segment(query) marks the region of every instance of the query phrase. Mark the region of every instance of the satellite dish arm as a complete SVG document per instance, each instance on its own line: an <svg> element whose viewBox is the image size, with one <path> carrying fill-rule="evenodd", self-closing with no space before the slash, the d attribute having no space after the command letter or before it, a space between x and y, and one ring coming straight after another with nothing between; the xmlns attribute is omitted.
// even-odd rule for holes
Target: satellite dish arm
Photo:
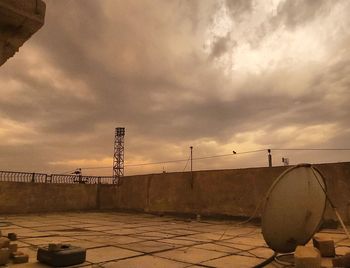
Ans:
<svg viewBox="0 0 350 268"><path fill-rule="evenodd" d="M315 168L313 167L311 167L313 173L318 183L322 189L325 194L326 198L328 201L330 205L334 211L345 233L348 238L349 239L350 239L350 235L340 215L337 210L337 209L327 193L327 192L320 182L316 173L315 172ZM325 179L323 174L317 169L318 173Z"/></svg>

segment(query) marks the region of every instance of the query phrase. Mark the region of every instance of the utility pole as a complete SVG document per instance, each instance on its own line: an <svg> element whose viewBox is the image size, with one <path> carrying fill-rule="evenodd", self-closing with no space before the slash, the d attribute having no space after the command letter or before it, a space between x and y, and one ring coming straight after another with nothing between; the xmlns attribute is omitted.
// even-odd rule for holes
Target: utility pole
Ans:
<svg viewBox="0 0 350 268"><path fill-rule="evenodd" d="M191 167L191 174L193 170L193 146L190 146L190 153Z"/></svg>
<svg viewBox="0 0 350 268"><path fill-rule="evenodd" d="M272 160L271 149L268 149L268 161L269 167L272 167Z"/></svg>
<svg viewBox="0 0 350 268"><path fill-rule="evenodd" d="M190 146L190 153L191 167L191 188L193 188L193 146Z"/></svg>

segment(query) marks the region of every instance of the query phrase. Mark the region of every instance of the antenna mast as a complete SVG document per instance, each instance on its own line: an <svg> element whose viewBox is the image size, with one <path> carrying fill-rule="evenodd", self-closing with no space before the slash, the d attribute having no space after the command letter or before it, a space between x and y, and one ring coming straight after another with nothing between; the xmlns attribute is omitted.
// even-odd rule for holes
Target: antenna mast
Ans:
<svg viewBox="0 0 350 268"><path fill-rule="evenodd" d="M115 135L114 148L113 169L113 183L115 184L119 184L120 180L120 178L124 176L124 144L125 128L123 127L117 127L119 128L115 128Z"/></svg>

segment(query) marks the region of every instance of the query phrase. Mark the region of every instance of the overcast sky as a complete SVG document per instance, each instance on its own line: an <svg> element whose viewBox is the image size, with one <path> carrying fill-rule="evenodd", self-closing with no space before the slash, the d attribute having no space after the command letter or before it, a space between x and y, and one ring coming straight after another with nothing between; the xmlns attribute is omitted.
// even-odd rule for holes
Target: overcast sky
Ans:
<svg viewBox="0 0 350 268"><path fill-rule="evenodd" d="M20 50L16 55L0 68L0 169L45 172L65 172L79 167L112 166L114 127L126 126L125 149L126 164L153 162L188 158L189 146L193 145L195 157L270 148L350 148L350 0L229 0L225 1L203 0L98 0L45 0L47 7L45 25ZM194 169L232 168L267 165L267 152L195 161ZM275 165L281 165L281 156L290 157L290 163L350 161L350 152L273 152ZM126 174L184 170L186 162L174 164L126 168ZM112 174L111 169L85 170L85 174Z"/></svg>

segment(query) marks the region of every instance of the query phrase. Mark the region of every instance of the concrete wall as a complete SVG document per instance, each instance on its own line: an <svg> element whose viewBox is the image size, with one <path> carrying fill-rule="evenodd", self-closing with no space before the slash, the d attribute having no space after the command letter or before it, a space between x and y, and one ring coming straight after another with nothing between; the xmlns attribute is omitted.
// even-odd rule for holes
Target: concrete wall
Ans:
<svg viewBox="0 0 350 268"><path fill-rule="evenodd" d="M265 195L273 182L287 167L274 167L272 168L257 168L226 170L203 171L193 172L193 180L189 172L155 174L124 177L122 185L118 187L113 185L55 184L14 183L0 182L0 213L5 214L11 213L46 212L60 211L108 209L117 210L126 210L157 213L198 214L216 216L239 216L248 217L252 215L257 205ZM345 163L338 163L315 165L326 177L329 195L337 206L344 220L350 223L350 162ZM329 209L326 212L326 219L335 219L333 211Z"/></svg>
<svg viewBox="0 0 350 268"><path fill-rule="evenodd" d="M27 213L36 213L62 211L87 210L96 209L98 200L97 199L97 185L71 184L48 184L0 182L0 214Z"/></svg>
<svg viewBox="0 0 350 268"><path fill-rule="evenodd" d="M274 167L272 168L256 168L227 170L199 171L193 173L193 182L189 172L183 173L167 173L125 177L122 186L114 190L113 200L109 203L108 208L122 209L158 213L185 213L218 216L239 216L248 217L252 215L257 205L265 195L270 186L273 182L287 167ZM329 194L345 221L350 222L350 162L345 163L336 163L315 165L325 176ZM336 219L332 210L327 208L325 215L326 219Z"/></svg>
<svg viewBox="0 0 350 268"><path fill-rule="evenodd" d="M211 215L246 216L251 215L255 208L257 203L262 199L271 184L285 169L284 167L274 167L272 168L259 168L228 170L200 171L193 173L193 180L189 172L155 174L139 176L131 176L123 178L123 184L118 188L114 206L115 208L149 212L169 213L183 213Z"/></svg>
<svg viewBox="0 0 350 268"><path fill-rule="evenodd" d="M330 164L316 165L325 177L327 184L327 191L331 199L338 210L343 219L348 223L350 223L350 161L345 163L338 163ZM336 218L332 209L328 208L326 211L325 218L329 218L336 219Z"/></svg>

